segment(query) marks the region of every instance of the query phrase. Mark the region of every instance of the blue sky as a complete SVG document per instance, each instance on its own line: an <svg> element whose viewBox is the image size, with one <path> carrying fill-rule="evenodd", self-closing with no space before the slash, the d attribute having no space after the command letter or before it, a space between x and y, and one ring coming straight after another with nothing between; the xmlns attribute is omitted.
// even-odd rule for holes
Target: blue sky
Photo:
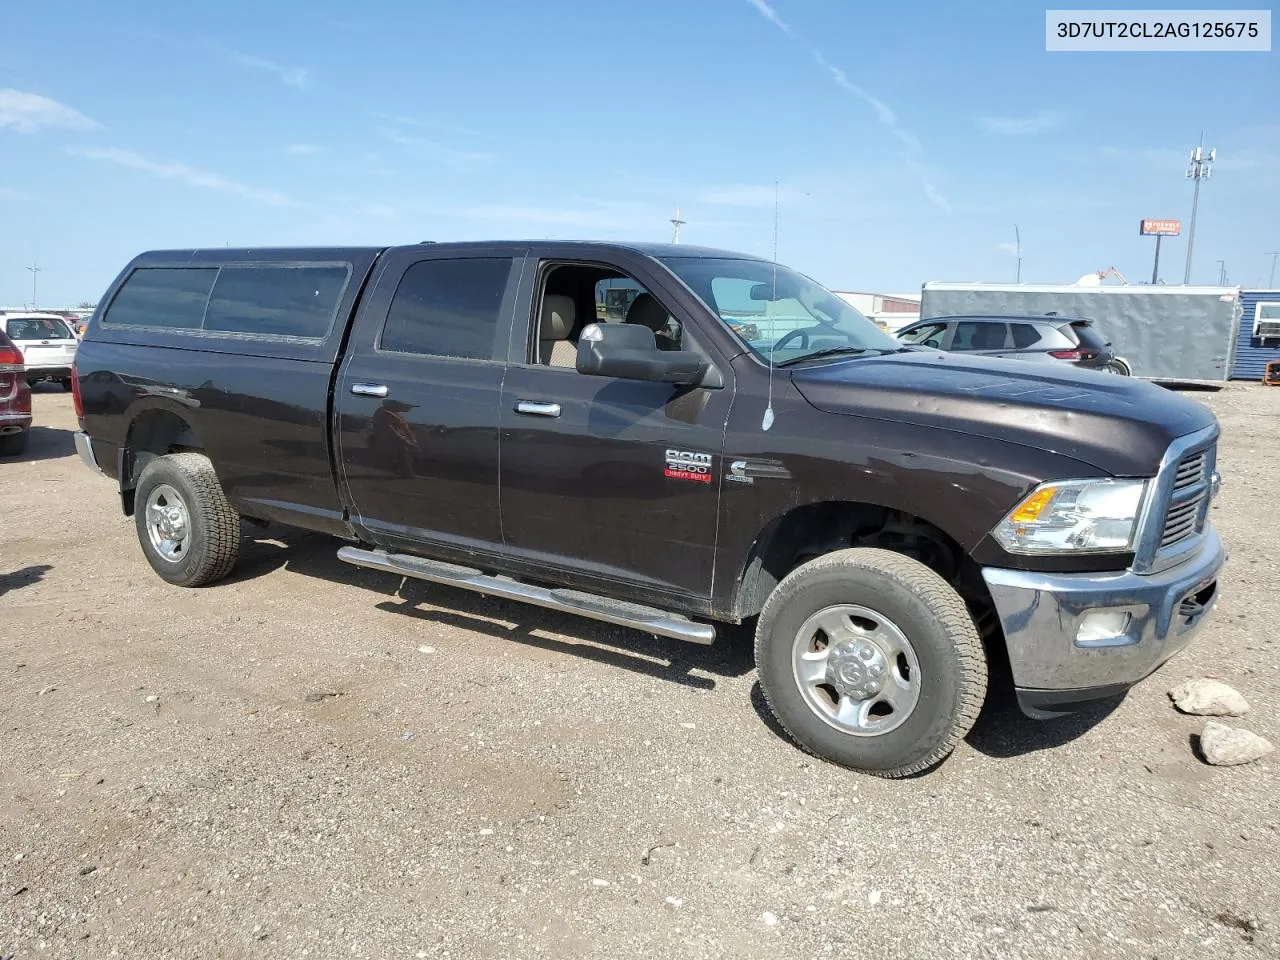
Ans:
<svg viewBox="0 0 1280 960"><path fill-rule="evenodd" d="M912 290L925 280L1013 280L1014 222L1022 229L1023 280L1057 282L1114 265L1133 280L1150 279L1152 240L1136 236L1140 217L1188 218L1191 198L1184 162L1201 129L1220 159L1202 194L1193 280L1215 282L1223 258L1233 283L1265 280L1280 239L1280 53L1048 54L1044 48L1044 7L1025 3L850 3L839 0L660 0L628 5L586 0L341 3L326 0L207 4L63 2L7 5L0 42L0 305L22 304L32 296L28 264L39 258L40 303L50 306L95 299L136 252L159 247L397 242L520 237L667 239L676 203L687 221L683 240L766 254L772 252L774 182L781 198L778 258L839 289ZM1185 248L1182 237L1164 244L1162 277L1180 282Z"/></svg>

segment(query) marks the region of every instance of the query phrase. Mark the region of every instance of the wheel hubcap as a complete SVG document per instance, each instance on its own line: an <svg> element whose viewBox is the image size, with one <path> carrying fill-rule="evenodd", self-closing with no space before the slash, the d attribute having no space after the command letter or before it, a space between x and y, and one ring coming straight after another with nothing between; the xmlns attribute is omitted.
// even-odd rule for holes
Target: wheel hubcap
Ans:
<svg viewBox="0 0 1280 960"><path fill-rule="evenodd" d="M897 728L908 718L918 702L921 686L919 662L910 641L894 622L877 611L858 605L829 606L810 617L797 632L793 647L794 677L808 707L823 720L838 731L858 736L878 736Z"/></svg>
<svg viewBox="0 0 1280 960"><path fill-rule="evenodd" d="M184 558L188 546L189 530L189 515L185 503L174 488L165 483L154 488L148 497L145 509L145 516L149 540L156 553L164 560L175 563Z"/></svg>

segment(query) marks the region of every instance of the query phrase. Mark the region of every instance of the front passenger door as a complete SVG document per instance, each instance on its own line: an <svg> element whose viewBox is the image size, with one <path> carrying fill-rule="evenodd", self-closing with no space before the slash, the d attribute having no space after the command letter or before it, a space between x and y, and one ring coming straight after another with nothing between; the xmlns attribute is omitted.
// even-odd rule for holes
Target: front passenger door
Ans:
<svg viewBox="0 0 1280 960"><path fill-rule="evenodd" d="M732 380L711 388L585 375L547 350L555 345L538 329L548 274L557 269L588 274L609 264L542 263L527 312L516 320L517 339L523 324L529 324L530 336L516 343L502 394L502 506L504 535L508 554L527 563L560 570L564 582L596 582L614 595L668 607L703 610L710 602L721 481L723 436L732 401ZM577 334L590 322L643 322L668 342L663 348L704 351L686 317L669 312L672 298L658 286L661 276L639 277L640 265L632 265L634 274L600 282L595 303L579 295L569 341L576 345ZM547 294L568 310L566 294ZM718 363L723 378L731 376L727 362Z"/></svg>

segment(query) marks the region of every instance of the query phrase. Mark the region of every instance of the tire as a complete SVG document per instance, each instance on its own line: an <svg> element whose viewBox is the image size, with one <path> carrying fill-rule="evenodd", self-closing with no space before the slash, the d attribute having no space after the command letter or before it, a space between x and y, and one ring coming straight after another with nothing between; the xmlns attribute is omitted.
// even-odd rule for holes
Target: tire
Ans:
<svg viewBox="0 0 1280 960"><path fill-rule="evenodd" d="M29 430L22 430L21 432L0 437L0 456L15 456L24 452L27 446L29 435Z"/></svg>
<svg viewBox="0 0 1280 960"><path fill-rule="evenodd" d="M886 778L901 778L929 770L947 757L975 723L986 694L987 665L982 643L962 598L944 579L918 561L886 550L859 548L828 553L789 573L767 599L757 625L755 654L762 693L779 723L799 746L819 757L854 770ZM801 682L800 671L821 666L834 683ZM860 708L861 727L854 733L842 710ZM816 635L810 630L818 619L836 626L834 640L819 627Z"/></svg>
<svg viewBox="0 0 1280 960"><path fill-rule="evenodd" d="M1108 364L1108 369L1111 373L1122 376L1131 376L1131 370L1127 362L1119 358L1115 358Z"/></svg>
<svg viewBox="0 0 1280 960"><path fill-rule="evenodd" d="M227 500L208 458L197 452L183 452L155 458L144 468L135 493L135 528L145 556L158 575L170 583L186 587L204 586L224 578L235 565L240 545L239 517Z"/></svg>
<svg viewBox="0 0 1280 960"><path fill-rule="evenodd" d="M72 392L73 388L71 378L63 378L58 381L66 393L67 392Z"/></svg>

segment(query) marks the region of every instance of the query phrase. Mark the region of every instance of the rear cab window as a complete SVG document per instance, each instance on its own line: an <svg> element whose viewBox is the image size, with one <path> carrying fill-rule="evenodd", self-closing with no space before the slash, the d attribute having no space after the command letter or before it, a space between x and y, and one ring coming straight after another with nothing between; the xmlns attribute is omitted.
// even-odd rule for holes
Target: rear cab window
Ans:
<svg viewBox="0 0 1280 960"><path fill-rule="evenodd" d="M132 272L110 304L101 322L107 327L133 327L269 338L319 340L327 337L351 272L350 264L321 263L317 264L233 264L205 267L139 267Z"/></svg>

